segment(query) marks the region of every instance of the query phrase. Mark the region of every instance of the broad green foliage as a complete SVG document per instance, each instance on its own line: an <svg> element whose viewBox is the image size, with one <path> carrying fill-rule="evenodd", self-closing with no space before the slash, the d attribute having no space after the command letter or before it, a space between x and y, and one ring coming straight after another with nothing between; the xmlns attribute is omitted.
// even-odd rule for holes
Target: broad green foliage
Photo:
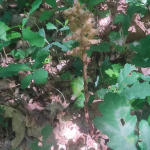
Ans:
<svg viewBox="0 0 150 150"><path fill-rule="evenodd" d="M83 77L78 77L73 81L72 80L71 84L73 92L73 97L76 98L82 94L82 92L81 92L83 89L84 82L83 81Z"/></svg>
<svg viewBox="0 0 150 150"><path fill-rule="evenodd" d="M3 47L8 46L10 43L10 41L2 41L4 42L0 43L0 51L1 51Z"/></svg>
<svg viewBox="0 0 150 150"><path fill-rule="evenodd" d="M50 16L54 14L54 11L45 11L41 14L40 19L40 21L42 21L46 20L50 17L52 17Z"/></svg>
<svg viewBox="0 0 150 150"><path fill-rule="evenodd" d="M56 0L46 0L46 3L52 6L53 10L54 9L57 7Z"/></svg>
<svg viewBox="0 0 150 150"><path fill-rule="evenodd" d="M85 99L84 93L81 93L81 95L77 97L76 101L75 101L73 106L76 108L83 108L84 107L84 103Z"/></svg>
<svg viewBox="0 0 150 150"><path fill-rule="evenodd" d="M52 144L48 145L46 142L47 138L49 137L52 132L52 127L48 124L46 125L45 126L42 130L41 133L43 137L42 142L42 147L38 146L38 140L36 139L34 143L31 144L31 149L34 150L49 150L52 146Z"/></svg>
<svg viewBox="0 0 150 150"><path fill-rule="evenodd" d="M28 74L21 82L21 89L24 89L28 87L28 86L32 80L32 74Z"/></svg>
<svg viewBox="0 0 150 150"><path fill-rule="evenodd" d="M137 150L136 147L137 138L134 134L134 130L136 123L137 119L136 116L131 116L130 113L130 105L127 100L123 97L120 97L118 94L114 93L107 93L104 98L104 103L100 103L98 108L101 113L103 114L103 117L98 117L94 118L94 125L104 134L108 135L110 141L108 144L109 147L115 150L126 150L128 149ZM121 120L122 118L124 123L121 122Z"/></svg>
<svg viewBox="0 0 150 150"><path fill-rule="evenodd" d="M110 51L109 46L110 48L110 43L106 42L102 42L104 43L100 43L99 45L92 45L90 46L90 50L93 51L106 52Z"/></svg>
<svg viewBox="0 0 150 150"><path fill-rule="evenodd" d="M146 96L150 96L150 91L149 93L150 85L148 82L141 83L137 82L135 83L130 87L128 87L121 92L120 95L124 96L129 100L131 100L135 98L135 99L139 98L140 99L145 99Z"/></svg>
<svg viewBox="0 0 150 150"><path fill-rule="evenodd" d="M132 64L135 64L137 66L146 67L150 66L150 53L149 48L150 44L149 39L150 41L150 35L148 35L143 39L141 39L139 43L137 42L133 42L135 43L130 44L130 49L137 52L136 56L132 59Z"/></svg>
<svg viewBox="0 0 150 150"><path fill-rule="evenodd" d="M10 28L9 27L5 25L6 24L0 21L0 30L1 28L0 33L0 39L5 40L3 41L7 41L6 34L7 36L7 32Z"/></svg>
<svg viewBox="0 0 150 150"><path fill-rule="evenodd" d="M38 32L35 33L28 29L22 29L23 40L24 40L29 42L31 46L43 47L45 44L45 40L43 36L42 38L41 34L40 36Z"/></svg>
<svg viewBox="0 0 150 150"><path fill-rule="evenodd" d="M66 72L65 73L61 75L61 78L63 81L68 80L72 80L73 79L73 75L68 71Z"/></svg>
<svg viewBox="0 0 150 150"><path fill-rule="evenodd" d="M141 122L140 120L139 128L142 140L143 148L142 150L150 150L150 127L147 121L143 120Z"/></svg>
<svg viewBox="0 0 150 150"><path fill-rule="evenodd" d="M50 23L49 23L47 24L46 25L47 29L57 29L57 28L54 24Z"/></svg>
<svg viewBox="0 0 150 150"><path fill-rule="evenodd" d="M4 116L3 116L5 111L1 105L0 107L0 126L7 127L8 124L5 122L4 121Z"/></svg>
<svg viewBox="0 0 150 150"><path fill-rule="evenodd" d="M98 97L104 99L105 94L110 90L102 88L98 90L97 93Z"/></svg>

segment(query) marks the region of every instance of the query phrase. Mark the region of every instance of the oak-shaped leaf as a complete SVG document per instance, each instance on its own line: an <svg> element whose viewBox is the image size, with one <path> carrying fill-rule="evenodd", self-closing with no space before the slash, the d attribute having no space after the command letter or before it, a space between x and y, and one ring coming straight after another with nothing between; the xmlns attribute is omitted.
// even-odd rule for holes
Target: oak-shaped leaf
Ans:
<svg viewBox="0 0 150 150"><path fill-rule="evenodd" d="M131 116L130 113L130 105L127 99L124 98L126 97L121 97L116 93L107 93L104 98L104 103L100 103L98 107L99 111L103 114L103 117L95 117L94 120L94 124L98 130L99 129L103 134L105 134L109 137L110 141L107 145L111 148L115 150L126 150L128 149L137 150L136 145L137 140L137 136L134 135L134 131L136 124L137 120L136 116Z"/></svg>

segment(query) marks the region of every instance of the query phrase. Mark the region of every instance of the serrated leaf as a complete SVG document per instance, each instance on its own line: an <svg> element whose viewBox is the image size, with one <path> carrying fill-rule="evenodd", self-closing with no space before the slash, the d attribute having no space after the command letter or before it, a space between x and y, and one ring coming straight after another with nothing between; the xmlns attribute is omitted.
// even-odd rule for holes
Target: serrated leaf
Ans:
<svg viewBox="0 0 150 150"><path fill-rule="evenodd" d="M47 83L48 73L48 72L43 69L38 69L40 70L35 70L33 73L33 78L35 83L38 84L43 84Z"/></svg>
<svg viewBox="0 0 150 150"><path fill-rule="evenodd" d="M71 84L73 92L73 97L75 98L79 96L80 94L81 96L81 91L83 90L84 82L83 81L83 77L77 77L73 82L72 80Z"/></svg>
<svg viewBox="0 0 150 150"><path fill-rule="evenodd" d="M21 37L21 34L17 32L14 31L9 34L7 34L6 38L9 39L13 39Z"/></svg>
<svg viewBox="0 0 150 150"><path fill-rule="evenodd" d="M128 87L123 90L120 94L121 96L125 96L128 100L137 99L137 98L141 99L145 99L147 97L145 96L150 96L150 91L149 93L150 85L148 82L141 83L138 82L134 83L129 89Z"/></svg>
<svg viewBox="0 0 150 150"><path fill-rule="evenodd" d="M119 23L123 21L125 15L123 14L120 14L116 15L114 20L113 23L114 24L115 24Z"/></svg>
<svg viewBox="0 0 150 150"><path fill-rule="evenodd" d="M107 145L111 148L115 150L126 150L128 149L137 150L136 146L137 140L137 136L134 135L134 131L137 120L136 116L131 116L130 113L130 105L127 100L123 97L121 97L116 93L107 93L104 98L104 103L100 103L98 107L99 111L103 114L103 117L98 117L94 118L94 124L102 133L107 135L109 137L110 141ZM121 118L124 122L124 123L121 122Z"/></svg>
<svg viewBox="0 0 150 150"><path fill-rule="evenodd" d="M99 45L91 45L90 48L91 51L106 52L110 51L109 46L110 48L110 43L106 42L102 42L104 43L100 43Z"/></svg>
<svg viewBox="0 0 150 150"><path fill-rule="evenodd" d="M96 91L96 92L99 98L105 99L104 98L105 94L109 92L109 90L107 89L102 88Z"/></svg>
<svg viewBox="0 0 150 150"><path fill-rule="evenodd" d="M21 89L23 89L27 88L32 80L32 74L28 74L21 82Z"/></svg>
<svg viewBox="0 0 150 150"><path fill-rule="evenodd" d="M35 58L35 61L33 65L33 69L38 69L42 67L43 66L42 62L43 63L45 59L49 56L49 52L45 50L40 50L42 51L38 51Z"/></svg>
<svg viewBox="0 0 150 150"><path fill-rule="evenodd" d="M52 6L53 10L54 9L57 7L56 0L46 0L46 3Z"/></svg>
<svg viewBox="0 0 150 150"><path fill-rule="evenodd" d="M43 47L45 45L45 41L44 37L40 36L38 32L35 33L28 29L22 29L23 40L28 41L29 42L31 46Z"/></svg>
<svg viewBox="0 0 150 150"><path fill-rule="evenodd" d="M84 103L85 99L84 93L81 93L80 97L79 95L78 97L74 103L73 106L76 108L83 108L84 107Z"/></svg>
<svg viewBox="0 0 150 150"><path fill-rule="evenodd" d="M42 0L35 0L31 6L32 8L31 10L30 8L29 15L35 11L35 10L39 8L39 7L42 2Z"/></svg>
<svg viewBox="0 0 150 150"><path fill-rule="evenodd" d="M50 23L47 23L46 25L47 29L52 30L53 29L57 29L57 28L54 24Z"/></svg>
<svg viewBox="0 0 150 150"><path fill-rule="evenodd" d="M141 134L143 146L143 150L150 150L150 127L147 121L143 120L141 121L140 121L139 125L139 129Z"/></svg>
<svg viewBox="0 0 150 150"><path fill-rule="evenodd" d="M40 21L42 21L46 20L51 17L52 14L53 16L54 12L55 11L45 11L41 14L40 19Z"/></svg>

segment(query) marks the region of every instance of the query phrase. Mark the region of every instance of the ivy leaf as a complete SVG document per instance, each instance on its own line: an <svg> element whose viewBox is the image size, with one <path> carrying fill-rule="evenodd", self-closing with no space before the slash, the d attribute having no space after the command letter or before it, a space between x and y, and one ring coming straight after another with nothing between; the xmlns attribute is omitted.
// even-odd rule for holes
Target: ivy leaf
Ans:
<svg viewBox="0 0 150 150"><path fill-rule="evenodd" d="M50 30L54 29L58 29L57 28L54 24L50 23L46 24L47 29L52 29Z"/></svg>
<svg viewBox="0 0 150 150"><path fill-rule="evenodd" d="M29 15L35 11L35 10L39 8L39 7L42 2L42 0L35 0L31 6L32 8L31 10L30 8Z"/></svg>
<svg viewBox="0 0 150 150"><path fill-rule="evenodd" d="M75 98L79 96L80 94L81 96L81 91L83 90L84 82L83 81L83 77L77 77L73 82L72 80L71 84L73 92L73 97Z"/></svg>
<svg viewBox="0 0 150 150"><path fill-rule="evenodd" d="M51 17L52 14L53 16L54 12L55 11L45 11L41 14L40 19L40 21L42 21L46 20Z"/></svg>
<svg viewBox="0 0 150 150"><path fill-rule="evenodd" d="M121 97L116 93L107 93L104 98L104 103L100 103L98 107L99 111L103 114L103 117L98 117L94 118L94 125L104 134L108 135L110 141L107 145L111 148L115 150L126 150L128 149L137 150L136 146L137 140L137 136L134 135L134 131L137 120L136 116L131 116L130 113L130 105L127 100L123 97Z"/></svg>
<svg viewBox="0 0 150 150"><path fill-rule="evenodd" d="M150 139L150 127L147 121L143 120L141 122L140 120L139 129L141 134L143 146L143 150L150 150L150 141L149 143Z"/></svg>
<svg viewBox="0 0 150 150"><path fill-rule="evenodd" d="M90 46L90 50L95 51L102 52L106 52L110 51L109 46L110 48L110 43L106 42L102 42L104 43L100 43L99 45L92 45Z"/></svg>
<svg viewBox="0 0 150 150"><path fill-rule="evenodd" d="M54 9L57 7L56 0L46 0L46 3L52 6L53 10Z"/></svg>
<svg viewBox="0 0 150 150"><path fill-rule="evenodd" d="M47 83L48 73L48 72L43 69L38 69L40 70L35 70L33 73L33 78L35 83L38 84L42 84Z"/></svg>
<svg viewBox="0 0 150 150"><path fill-rule="evenodd" d="M121 96L125 96L128 100L137 99L137 98L141 99L145 99L147 97L145 96L150 96L150 91L149 93L150 85L148 82L141 83L137 82L135 83L130 87L125 88L120 94Z"/></svg>
<svg viewBox="0 0 150 150"><path fill-rule="evenodd" d="M44 37L40 36L38 32L35 33L28 29L22 29L23 39L24 40L29 42L31 46L43 47L45 43L45 41Z"/></svg>
<svg viewBox="0 0 150 150"><path fill-rule="evenodd" d="M75 101L73 106L76 108L83 108L84 107L84 103L85 99L84 93L81 93L80 97L79 95L78 97L76 101Z"/></svg>
<svg viewBox="0 0 150 150"><path fill-rule="evenodd" d="M6 38L9 39L13 39L21 37L21 34L17 32L13 32L15 31L11 32L10 34L7 34Z"/></svg>
<svg viewBox="0 0 150 150"><path fill-rule="evenodd" d="M21 82L21 89L24 89L28 87L28 86L32 80L32 74L28 74Z"/></svg>

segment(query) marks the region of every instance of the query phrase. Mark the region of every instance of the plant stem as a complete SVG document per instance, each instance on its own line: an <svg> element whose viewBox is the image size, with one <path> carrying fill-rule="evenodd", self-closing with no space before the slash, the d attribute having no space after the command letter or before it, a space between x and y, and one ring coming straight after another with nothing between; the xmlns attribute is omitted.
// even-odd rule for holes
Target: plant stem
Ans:
<svg viewBox="0 0 150 150"><path fill-rule="evenodd" d="M88 110L88 106L89 94L88 90L87 75L87 67L88 63L86 62L86 58L87 54L84 52L87 50L83 50L82 53L83 68L83 72L84 86L84 90L85 100L84 105L85 119L89 127L90 133L92 136L94 133L94 126L90 118Z"/></svg>

